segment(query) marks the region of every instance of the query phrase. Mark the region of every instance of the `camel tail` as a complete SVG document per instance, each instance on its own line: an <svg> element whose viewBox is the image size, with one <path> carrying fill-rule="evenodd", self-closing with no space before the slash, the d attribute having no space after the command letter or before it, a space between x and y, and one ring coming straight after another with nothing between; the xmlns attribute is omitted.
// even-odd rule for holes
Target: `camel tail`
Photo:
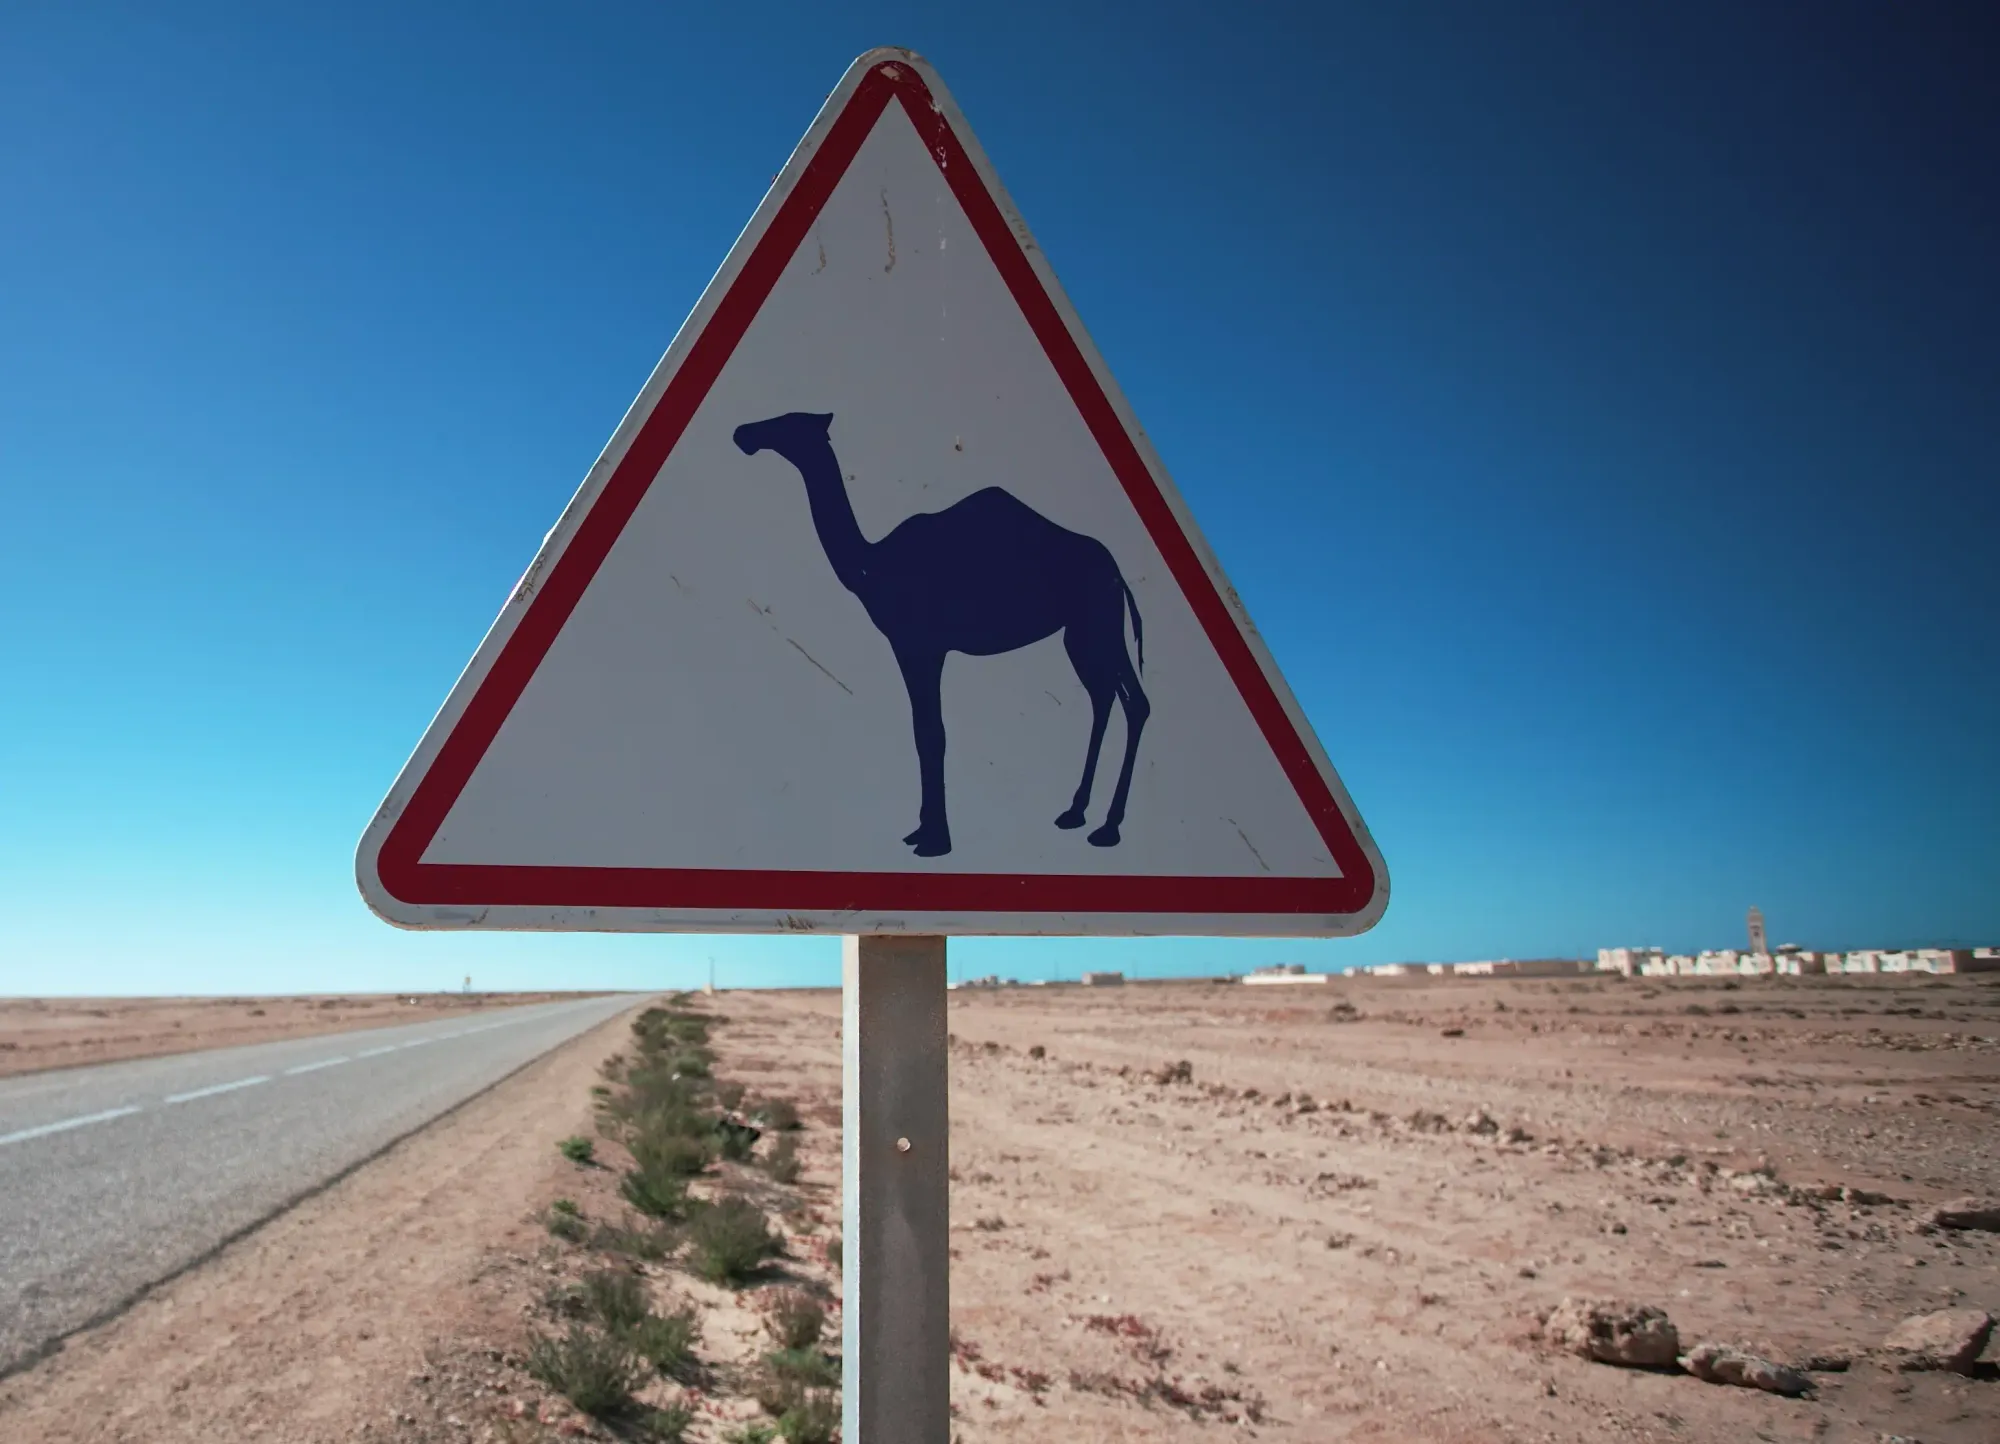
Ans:
<svg viewBox="0 0 2000 1444"><path fill-rule="evenodd" d="M1140 613L1130 587L1120 578L1126 604L1130 612L1138 658L1138 671L1143 675L1144 665L1143 627Z"/></svg>

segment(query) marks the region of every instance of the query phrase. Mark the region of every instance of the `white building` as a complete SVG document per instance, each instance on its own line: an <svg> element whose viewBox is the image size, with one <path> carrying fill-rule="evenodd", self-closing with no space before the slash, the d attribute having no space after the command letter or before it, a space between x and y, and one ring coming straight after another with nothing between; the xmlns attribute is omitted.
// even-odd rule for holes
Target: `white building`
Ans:
<svg viewBox="0 0 2000 1444"><path fill-rule="evenodd" d="M1423 964L1425 971L1433 975L1471 977L1540 977L1573 976L1591 971L1591 965L1585 961L1568 959L1532 959L1526 960L1501 959L1448 963Z"/></svg>
<svg viewBox="0 0 2000 1444"><path fill-rule="evenodd" d="M1974 971L1972 950L1919 949L1880 954L1879 972L1949 974Z"/></svg>
<svg viewBox="0 0 2000 1444"><path fill-rule="evenodd" d="M1623 947L1599 949L1596 967L1598 971L1617 972L1626 977L1637 975L1657 975L1661 970L1657 965L1663 962L1665 955L1661 948L1636 948Z"/></svg>

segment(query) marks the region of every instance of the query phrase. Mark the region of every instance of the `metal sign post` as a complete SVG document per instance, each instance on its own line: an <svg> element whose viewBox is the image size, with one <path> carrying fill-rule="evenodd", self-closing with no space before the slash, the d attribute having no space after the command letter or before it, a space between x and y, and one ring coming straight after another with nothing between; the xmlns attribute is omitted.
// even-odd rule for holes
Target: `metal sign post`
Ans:
<svg viewBox="0 0 2000 1444"><path fill-rule="evenodd" d="M946 1015L946 939L940 936L847 936L843 956L843 1439L871 1444L945 1444L949 1437L948 1081Z"/></svg>

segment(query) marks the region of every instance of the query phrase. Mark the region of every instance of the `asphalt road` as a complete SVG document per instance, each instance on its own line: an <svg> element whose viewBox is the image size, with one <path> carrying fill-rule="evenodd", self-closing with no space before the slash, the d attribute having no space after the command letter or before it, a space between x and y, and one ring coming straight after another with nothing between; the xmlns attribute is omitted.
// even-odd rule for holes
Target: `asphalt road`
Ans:
<svg viewBox="0 0 2000 1444"><path fill-rule="evenodd" d="M480 1012L421 1023L0 1079L0 1372L18 1364L54 1339L114 1310L138 1293L543 1053L640 1000L615 996Z"/></svg>

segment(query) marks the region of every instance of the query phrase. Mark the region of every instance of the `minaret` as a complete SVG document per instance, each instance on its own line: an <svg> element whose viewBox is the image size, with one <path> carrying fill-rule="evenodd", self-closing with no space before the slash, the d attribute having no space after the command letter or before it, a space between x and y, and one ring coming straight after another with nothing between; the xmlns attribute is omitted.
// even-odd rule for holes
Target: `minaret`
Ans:
<svg viewBox="0 0 2000 1444"><path fill-rule="evenodd" d="M1759 908L1754 906L1748 911L1748 928L1750 952L1759 955L1768 954L1767 936L1764 917Z"/></svg>

